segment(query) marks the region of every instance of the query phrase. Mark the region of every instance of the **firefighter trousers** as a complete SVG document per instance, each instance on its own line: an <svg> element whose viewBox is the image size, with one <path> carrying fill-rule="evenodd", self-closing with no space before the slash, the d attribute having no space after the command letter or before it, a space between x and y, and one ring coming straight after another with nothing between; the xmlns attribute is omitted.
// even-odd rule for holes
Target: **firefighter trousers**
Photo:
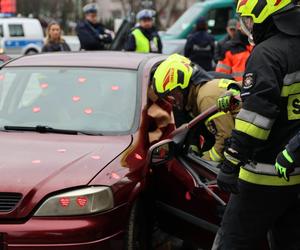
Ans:
<svg viewBox="0 0 300 250"><path fill-rule="evenodd" d="M216 236L212 250L261 250L262 242L267 240L267 235L269 231L269 243L272 250L300 250L300 203L299 194L300 189L298 186L286 187L275 187L256 185L240 181L240 193L237 195L232 194L226 208L221 227Z"/></svg>

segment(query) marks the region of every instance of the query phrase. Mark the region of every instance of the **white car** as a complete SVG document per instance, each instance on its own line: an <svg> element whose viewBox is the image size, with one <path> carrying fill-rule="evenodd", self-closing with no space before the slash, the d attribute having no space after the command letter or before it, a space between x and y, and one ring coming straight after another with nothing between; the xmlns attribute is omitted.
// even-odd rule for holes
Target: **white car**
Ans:
<svg viewBox="0 0 300 250"><path fill-rule="evenodd" d="M43 46L44 40L44 36L42 27L38 19L31 18L0 18L0 27L1 47L0 52L8 55L14 57L20 55L33 54L41 52Z"/></svg>

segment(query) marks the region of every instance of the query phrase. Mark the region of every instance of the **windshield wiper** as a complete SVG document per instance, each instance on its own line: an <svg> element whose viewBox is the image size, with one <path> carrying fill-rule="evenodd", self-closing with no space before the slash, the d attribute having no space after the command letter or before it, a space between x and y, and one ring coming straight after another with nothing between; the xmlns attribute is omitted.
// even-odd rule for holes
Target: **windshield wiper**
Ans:
<svg viewBox="0 0 300 250"><path fill-rule="evenodd" d="M71 134L75 135L78 134L78 131L71 130L57 129L51 127L38 125L38 126L31 127L29 126L4 126L4 129L8 131L29 131L27 132L31 131L41 133L49 133L66 134Z"/></svg>
<svg viewBox="0 0 300 250"><path fill-rule="evenodd" d="M7 131L19 131L32 132L30 131L41 133L50 133L63 134L78 135L78 134L94 136L102 136L103 134L95 132L83 131L70 130L62 129L58 129L47 126L39 125L35 126L31 126L33 127L27 126L4 126L4 129Z"/></svg>

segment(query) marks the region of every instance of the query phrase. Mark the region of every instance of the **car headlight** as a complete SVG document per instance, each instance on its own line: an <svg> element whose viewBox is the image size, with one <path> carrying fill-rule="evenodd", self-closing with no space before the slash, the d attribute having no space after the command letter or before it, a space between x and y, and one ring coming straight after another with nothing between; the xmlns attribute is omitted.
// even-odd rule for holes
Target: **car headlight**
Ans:
<svg viewBox="0 0 300 250"><path fill-rule="evenodd" d="M47 199L36 212L34 216L61 216L82 215L95 213L107 210L113 208L114 204L112 190L108 187L88 187L68 192L53 196Z"/></svg>

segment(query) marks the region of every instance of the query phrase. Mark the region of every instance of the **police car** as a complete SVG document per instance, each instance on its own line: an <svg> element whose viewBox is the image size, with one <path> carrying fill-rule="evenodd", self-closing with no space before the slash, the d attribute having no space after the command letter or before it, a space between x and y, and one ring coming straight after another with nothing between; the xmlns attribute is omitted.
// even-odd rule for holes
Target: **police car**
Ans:
<svg viewBox="0 0 300 250"><path fill-rule="evenodd" d="M31 54L39 53L42 49L44 38L43 30L40 23L37 19L29 18L0 18L0 31L1 43L0 52L12 56Z"/></svg>

